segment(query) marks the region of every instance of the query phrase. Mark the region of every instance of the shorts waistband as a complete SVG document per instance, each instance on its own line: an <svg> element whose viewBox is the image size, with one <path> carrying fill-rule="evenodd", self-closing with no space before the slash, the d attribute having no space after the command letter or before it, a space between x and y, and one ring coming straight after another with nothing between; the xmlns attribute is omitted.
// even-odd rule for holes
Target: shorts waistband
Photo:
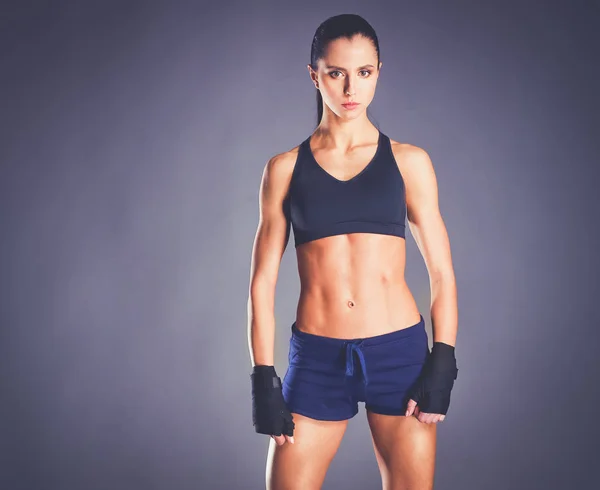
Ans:
<svg viewBox="0 0 600 490"><path fill-rule="evenodd" d="M304 332L298 329L295 320L291 327L293 337L307 343L314 342L320 345L328 345L332 347L343 347L349 344L359 344L362 346L371 346L383 344L405 338L415 334L424 329L424 318L420 313L420 320L415 324L402 329L387 333L370 337L360 338L346 339L322 336L310 333Z"/></svg>

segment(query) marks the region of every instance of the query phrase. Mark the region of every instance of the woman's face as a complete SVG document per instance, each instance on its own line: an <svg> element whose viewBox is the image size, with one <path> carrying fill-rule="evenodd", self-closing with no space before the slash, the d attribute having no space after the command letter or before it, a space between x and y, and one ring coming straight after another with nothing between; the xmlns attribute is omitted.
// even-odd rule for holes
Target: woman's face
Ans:
<svg viewBox="0 0 600 490"><path fill-rule="evenodd" d="M319 60L316 72L308 65L310 75L316 87L320 90L323 101L338 117L345 119L353 119L361 115L368 107L374 96L379 73L382 63L377 66L377 53L373 44L370 40L360 35L355 35L351 40L340 38L330 42L323 58ZM350 102L358 103L355 107L343 106Z"/></svg>

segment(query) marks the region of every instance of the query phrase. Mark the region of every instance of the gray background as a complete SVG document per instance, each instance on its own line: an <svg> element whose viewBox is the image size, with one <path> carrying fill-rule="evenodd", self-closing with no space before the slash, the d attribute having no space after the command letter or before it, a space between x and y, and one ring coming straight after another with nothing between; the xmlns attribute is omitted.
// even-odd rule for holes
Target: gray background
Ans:
<svg viewBox="0 0 600 490"><path fill-rule="evenodd" d="M251 425L246 310L251 249L258 218L258 188L264 163L273 155L296 146L315 126L314 88L305 69L315 28L329 16L348 12L363 14L379 34L384 65L370 115L389 137L421 146L430 153L437 172L442 213L450 236L459 292L458 377L448 418L439 428L436 489L478 490L591 488L597 485L598 430L597 409L598 273L599 86L597 2L487 1L431 2L247 2L23 2L3 3L1 37L0 246L1 322L0 487L9 489L263 489L267 437L255 434ZM325 489L377 489L379 477L362 404L327 475ZM287 346L299 292L294 247L287 245L277 289L276 367L282 376L287 366ZM430 328L428 276L412 236L407 237L407 279Z"/></svg>

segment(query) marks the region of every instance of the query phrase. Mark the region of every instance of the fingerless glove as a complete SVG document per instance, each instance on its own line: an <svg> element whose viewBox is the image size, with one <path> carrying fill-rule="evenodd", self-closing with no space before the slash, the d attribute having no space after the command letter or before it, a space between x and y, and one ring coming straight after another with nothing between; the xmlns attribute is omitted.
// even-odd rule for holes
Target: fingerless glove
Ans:
<svg viewBox="0 0 600 490"><path fill-rule="evenodd" d="M280 435L285 434L291 437L295 426L292 415L286 405L282 393L281 380L276 374L274 366L254 366L251 376L252 392L252 418L256 433L271 435Z"/></svg>
<svg viewBox="0 0 600 490"><path fill-rule="evenodd" d="M458 370L456 366L455 351L455 347L441 342L435 342L431 352L426 361L420 376L411 394L411 398L416 401L421 412L447 415L450 402L450 394L457 376Z"/></svg>

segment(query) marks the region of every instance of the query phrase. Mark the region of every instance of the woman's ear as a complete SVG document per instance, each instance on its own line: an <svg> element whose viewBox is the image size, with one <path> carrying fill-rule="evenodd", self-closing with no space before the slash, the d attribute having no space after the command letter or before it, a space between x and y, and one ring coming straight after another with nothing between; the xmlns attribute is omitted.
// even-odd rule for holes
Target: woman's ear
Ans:
<svg viewBox="0 0 600 490"><path fill-rule="evenodd" d="M316 73L312 68L310 64L307 64L307 68L309 72L311 79L315 85L315 86L318 90L318 77Z"/></svg>

